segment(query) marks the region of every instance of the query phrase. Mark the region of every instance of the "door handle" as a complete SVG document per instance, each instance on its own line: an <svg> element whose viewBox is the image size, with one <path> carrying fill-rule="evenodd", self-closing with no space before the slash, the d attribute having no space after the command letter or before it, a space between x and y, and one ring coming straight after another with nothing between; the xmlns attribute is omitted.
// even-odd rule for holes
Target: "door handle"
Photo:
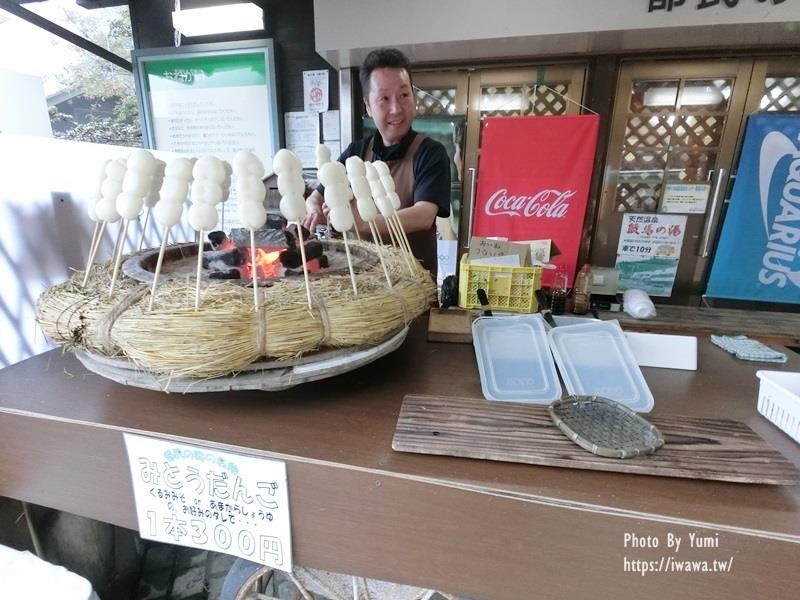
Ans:
<svg viewBox="0 0 800 600"><path fill-rule="evenodd" d="M470 175L470 186L469 209L470 214L469 221L469 228L467 232L467 239L464 247L468 249L470 246L470 242L474 220L474 209L476 189L476 167L469 167L468 171Z"/></svg>
<svg viewBox="0 0 800 600"><path fill-rule="evenodd" d="M726 170L720 167L717 171L712 195L710 211L708 213L704 227L703 236L700 245L700 258L706 258L709 256L712 243L714 239L713 230L717 222L717 208L720 196L723 193Z"/></svg>

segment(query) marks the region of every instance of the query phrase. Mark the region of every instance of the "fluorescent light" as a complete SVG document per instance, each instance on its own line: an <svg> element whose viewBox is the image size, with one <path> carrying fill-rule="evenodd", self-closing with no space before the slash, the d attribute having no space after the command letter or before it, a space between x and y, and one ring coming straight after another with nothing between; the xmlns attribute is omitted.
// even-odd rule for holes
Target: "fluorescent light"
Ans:
<svg viewBox="0 0 800 600"><path fill-rule="evenodd" d="M227 33L260 30L264 28L263 15L263 10L259 7L252 3L241 3L174 11L172 15L173 27L182 34L187 37Z"/></svg>

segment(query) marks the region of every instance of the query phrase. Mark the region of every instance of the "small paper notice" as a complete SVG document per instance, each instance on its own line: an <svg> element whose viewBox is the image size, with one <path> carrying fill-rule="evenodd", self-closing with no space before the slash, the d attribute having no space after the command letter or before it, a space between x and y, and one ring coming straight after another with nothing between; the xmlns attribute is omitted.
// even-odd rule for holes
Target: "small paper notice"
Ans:
<svg viewBox="0 0 800 600"><path fill-rule="evenodd" d="M125 433L124 437L130 465L139 529L142 538L233 555L288 572L292 571L291 525L285 462L246 456L204 447L134 435Z"/></svg>

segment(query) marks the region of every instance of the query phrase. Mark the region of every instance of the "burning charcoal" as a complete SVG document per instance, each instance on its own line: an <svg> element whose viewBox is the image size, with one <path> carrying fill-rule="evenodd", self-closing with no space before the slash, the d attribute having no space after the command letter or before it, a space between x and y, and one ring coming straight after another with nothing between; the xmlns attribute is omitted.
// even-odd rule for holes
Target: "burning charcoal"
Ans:
<svg viewBox="0 0 800 600"><path fill-rule="evenodd" d="M279 259L282 265L287 269L296 269L302 267L302 257L300 251L295 248L290 248L280 254Z"/></svg>
<svg viewBox="0 0 800 600"><path fill-rule="evenodd" d="M289 247L296 247L298 238L297 231L297 225L293 223L284 230L288 248ZM311 239L309 232L306 228L301 226L302 230L303 239L307 240Z"/></svg>
<svg viewBox="0 0 800 600"><path fill-rule="evenodd" d="M229 250L205 252L203 258L203 267L207 269L220 271L225 270L229 267L237 267L242 265L244 261L244 253L238 248L234 248Z"/></svg>
<svg viewBox="0 0 800 600"><path fill-rule="evenodd" d="M329 260L327 255L323 254L319 257L319 266L322 268L328 268L329 266Z"/></svg>
<svg viewBox="0 0 800 600"><path fill-rule="evenodd" d="M213 271L208 275L209 279L241 279L241 274L239 269L233 268L233 269Z"/></svg>
<svg viewBox="0 0 800 600"><path fill-rule="evenodd" d="M311 261L310 260L321 257L323 254L323 246L320 242L316 241L310 241L305 244L305 251L307 260Z"/></svg>
<svg viewBox="0 0 800 600"><path fill-rule="evenodd" d="M228 237L224 231L213 231L208 234L208 239L211 244L213 249L215 250L221 247L228 241Z"/></svg>

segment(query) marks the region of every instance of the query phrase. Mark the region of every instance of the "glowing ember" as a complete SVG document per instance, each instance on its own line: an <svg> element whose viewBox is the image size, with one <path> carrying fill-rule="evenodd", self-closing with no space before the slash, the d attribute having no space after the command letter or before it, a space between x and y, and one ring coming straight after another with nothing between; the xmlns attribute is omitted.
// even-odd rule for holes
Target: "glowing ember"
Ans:
<svg viewBox="0 0 800 600"><path fill-rule="evenodd" d="M259 279L266 278L272 278L281 276L283 267L279 259L282 249L264 248L256 247L256 256L254 262L251 257L251 248L242 248L244 252L244 260L241 269L242 279L252 279L252 265L255 263Z"/></svg>

